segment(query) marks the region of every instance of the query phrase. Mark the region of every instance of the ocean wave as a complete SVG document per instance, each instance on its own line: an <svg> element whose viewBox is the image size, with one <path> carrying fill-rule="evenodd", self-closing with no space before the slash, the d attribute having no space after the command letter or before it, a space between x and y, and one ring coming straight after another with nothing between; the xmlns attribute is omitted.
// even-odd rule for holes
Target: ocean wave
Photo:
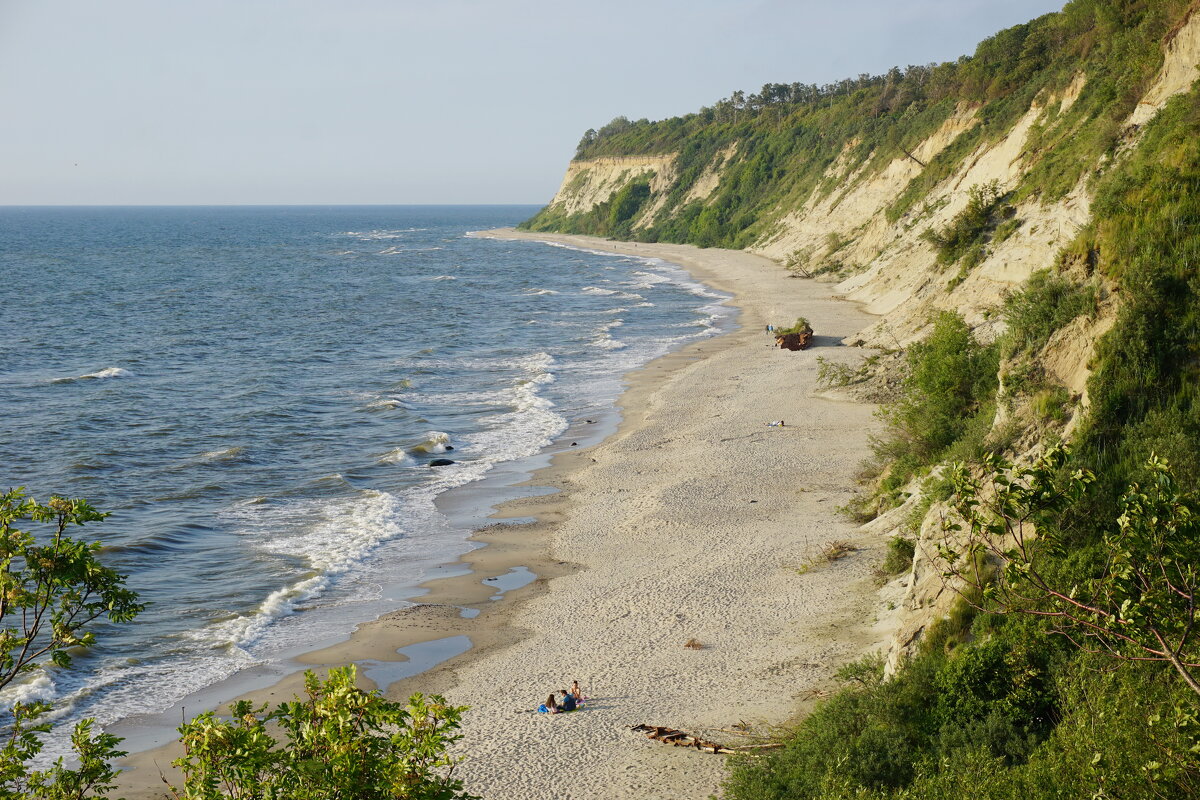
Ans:
<svg viewBox="0 0 1200 800"><path fill-rule="evenodd" d="M391 465L402 465L415 463L415 461L405 448L395 448L380 456L376 460L378 464Z"/></svg>
<svg viewBox="0 0 1200 800"><path fill-rule="evenodd" d="M451 441L449 434L437 431L431 431L425 435L422 441L409 447L407 452L427 454L445 453Z"/></svg>
<svg viewBox="0 0 1200 800"><path fill-rule="evenodd" d="M372 241L404 238L405 234L426 231L428 228L420 228L414 227L405 229L379 229L368 231L348 231L332 234L335 237L346 237L353 238L365 241Z"/></svg>
<svg viewBox="0 0 1200 800"><path fill-rule="evenodd" d="M109 379L133 377L133 373L125 369L117 367L107 367L97 371L77 376L59 378L51 380L51 383L67 383L88 380L104 380Z"/></svg>
<svg viewBox="0 0 1200 800"><path fill-rule="evenodd" d="M444 250L445 248L436 246L432 247L420 247L408 248L397 246L393 246L378 252L379 255L393 255L417 252L428 252Z"/></svg>
<svg viewBox="0 0 1200 800"><path fill-rule="evenodd" d="M51 676L43 669L31 673L29 677L24 680L11 683L0 691L0 704L6 709L10 708L17 703L30 703L41 700L54 700L57 695L57 688Z"/></svg>
<svg viewBox="0 0 1200 800"><path fill-rule="evenodd" d="M246 448L242 446L235 446L224 449L205 452L201 453L197 458L198 461L205 462L233 462L243 460L246 453Z"/></svg>
<svg viewBox="0 0 1200 800"><path fill-rule="evenodd" d="M428 278L432 281L450 281L457 280L457 276L443 275L439 275Z"/></svg>
<svg viewBox="0 0 1200 800"><path fill-rule="evenodd" d="M531 287L524 290L522 294L533 296L555 295L559 294L559 291Z"/></svg>
<svg viewBox="0 0 1200 800"><path fill-rule="evenodd" d="M616 350L625 349L629 343L615 339L611 334L611 330L624 325L624 321L620 319L614 319L600 326L596 333L591 338L589 343L593 346L610 350Z"/></svg>
<svg viewBox="0 0 1200 800"><path fill-rule="evenodd" d="M219 647L244 648L259 639L277 619L294 614L302 604L321 596L329 587L332 579L359 563L382 543L404 535L405 505L397 495L372 489L355 490L353 496L330 499L301 499L270 507L241 506L227 510L223 515L237 525L236 532L248 537L265 553L302 559L308 565L307 573L290 583L269 593L255 609L192 632L189 637Z"/></svg>
<svg viewBox="0 0 1200 800"><path fill-rule="evenodd" d="M405 368L419 367L425 370L443 371L448 370L455 371L463 369L475 372L490 372L512 370L539 372L549 371L556 361L551 354L541 351L529 354L520 356L467 356L448 358L429 358L407 357L398 359L392 362L393 366ZM420 355L431 354L431 350L422 350Z"/></svg>
<svg viewBox="0 0 1200 800"><path fill-rule="evenodd" d="M375 413L406 408L405 404L399 397L393 396L389 396L367 395L363 404L359 406L357 410L371 412Z"/></svg>

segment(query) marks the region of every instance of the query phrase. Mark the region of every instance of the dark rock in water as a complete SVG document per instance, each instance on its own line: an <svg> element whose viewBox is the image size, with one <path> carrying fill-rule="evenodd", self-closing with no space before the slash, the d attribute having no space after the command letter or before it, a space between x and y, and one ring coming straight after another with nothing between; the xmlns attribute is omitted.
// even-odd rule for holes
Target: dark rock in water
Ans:
<svg viewBox="0 0 1200 800"><path fill-rule="evenodd" d="M438 458L440 459L435 459L429 462L429 466L434 467L445 466L454 464L456 462L450 459Z"/></svg>
<svg viewBox="0 0 1200 800"><path fill-rule="evenodd" d="M572 442L570 446L575 447L573 446L577 446L577 442Z"/></svg>
<svg viewBox="0 0 1200 800"><path fill-rule="evenodd" d="M594 421L595 420L588 419L584 421L588 424L595 424Z"/></svg>
<svg viewBox="0 0 1200 800"><path fill-rule="evenodd" d="M455 448L451 445L445 445L445 448L444 446L445 451L453 451Z"/></svg>

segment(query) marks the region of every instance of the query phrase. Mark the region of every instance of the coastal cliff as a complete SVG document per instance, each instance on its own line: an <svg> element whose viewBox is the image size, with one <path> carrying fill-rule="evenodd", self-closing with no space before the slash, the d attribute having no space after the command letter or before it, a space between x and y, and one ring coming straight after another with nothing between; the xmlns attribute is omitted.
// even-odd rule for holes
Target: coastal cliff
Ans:
<svg viewBox="0 0 1200 800"><path fill-rule="evenodd" d="M741 249L775 259L799 277L836 283L835 291L877 317L873 323L844 342L864 348L860 368L831 370L826 383L881 400L894 437L881 445L858 508L865 532L905 542L909 565L884 586L892 635L882 672L892 679L934 646L945 664L961 663L1000 638L1028 636L971 628L974 612L963 611L963 583L947 580L939 552L950 511L947 462L989 455L1027 464L1061 441L1072 444L1077 465L1098 476L1094 494L1065 512L1063 570L1085 577L1105 572L1101 530L1116 518L1117 499L1151 454L1167 458L1188 491L1200 485L1200 409L1194 393L1200 338L1195 323L1200 287L1200 2L1076 0L1062 10L992 36L970 57L827 85L769 84L756 94L736 93L695 114L656 122L619 119L585 135L556 197L522 228ZM915 353L929 352L948 315L965 323L968 339L992 360L988 379L964 407L960 433L916 459L899 419L905 401L887 390L887 371L908 368L905 386L913 393ZM1035 667L1058 682L1052 692L1084 693L1083 656L1072 668ZM1030 747L1064 734L1066 710L1056 706L1054 722L1023 728ZM1183 758L1178 767L1167 796L1197 778ZM993 752L1014 770L1034 757ZM1123 686L1159 686L1148 671Z"/></svg>

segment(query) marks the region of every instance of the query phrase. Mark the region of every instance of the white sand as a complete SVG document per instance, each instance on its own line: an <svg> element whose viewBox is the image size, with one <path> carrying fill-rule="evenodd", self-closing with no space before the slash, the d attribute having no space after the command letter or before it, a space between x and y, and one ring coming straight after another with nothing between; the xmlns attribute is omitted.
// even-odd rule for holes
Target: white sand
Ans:
<svg viewBox="0 0 1200 800"><path fill-rule="evenodd" d="M830 285L791 278L775 263L746 253L667 245L624 244L574 237L540 235L531 237L660 257L688 267L699 279L734 294L742 328L734 333L699 343L639 371L623 401L625 422L617 434L579 457L551 482L562 487L560 496L515 502L512 513L543 512L553 518L550 557L582 565L516 608L508 624L528 634L455 668L449 699L469 706L461 750L468 758L459 770L469 789L491 800L550 798L706 798L719 787L725 758L651 742L628 728L641 722L698 731L725 729L738 722L782 724L843 663L878 645L871 631L876 596L869 569L880 561L880 542L864 538L835 508L848 500L875 421L871 406L814 395L817 356L853 364L861 352L839 344L871 321L851 304L831 298ZM775 349L764 324L790 324L799 314L808 317L818 337L812 349L794 354ZM590 700L582 712L553 716L529 713L551 690L565 687L578 678ZM828 541L850 540L862 549L837 562L798 572ZM690 637L704 644L700 651L683 647ZM765 422L783 418L786 428L768 428ZM733 735L712 733L713 738L736 744Z"/></svg>

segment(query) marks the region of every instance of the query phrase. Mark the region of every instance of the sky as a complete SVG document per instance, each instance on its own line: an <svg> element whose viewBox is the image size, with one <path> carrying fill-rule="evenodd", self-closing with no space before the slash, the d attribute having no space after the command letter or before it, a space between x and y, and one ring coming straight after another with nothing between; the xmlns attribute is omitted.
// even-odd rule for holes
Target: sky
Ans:
<svg viewBox="0 0 1200 800"><path fill-rule="evenodd" d="M0 205L546 203L554 193L581 134L618 116L658 119L693 112L739 89L756 92L766 82L822 83L905 65L951 60L973 51L978 41L1006 27L1062 8L1059 0L450 0L0 0Z"/></svg>

